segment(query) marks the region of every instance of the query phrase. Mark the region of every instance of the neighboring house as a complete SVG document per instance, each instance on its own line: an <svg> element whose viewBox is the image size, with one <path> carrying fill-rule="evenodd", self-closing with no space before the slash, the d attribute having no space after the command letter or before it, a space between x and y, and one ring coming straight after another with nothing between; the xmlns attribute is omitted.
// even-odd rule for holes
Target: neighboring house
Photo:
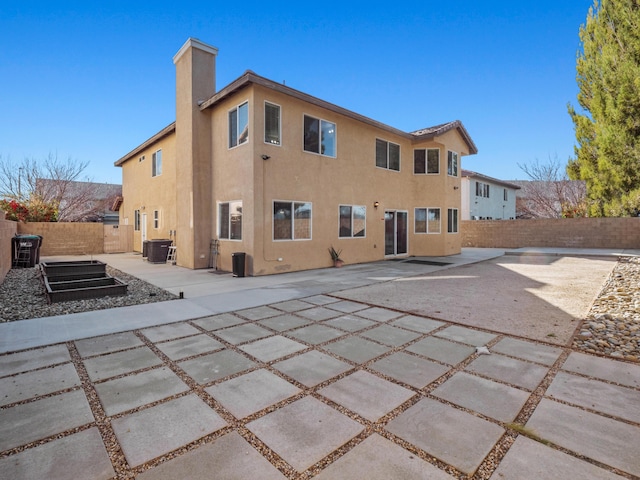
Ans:
<svg viewBox="0 0 640 480"><path fill-rule="evenodd" d="M586 216L586 205L587 197L586 182L579 180L564 180L544 181L537 180L521 181L515 180L510 182L520 187L516 200L516 217L520 219L577 217Z"/></svg>
<svg viewBox="0 0 640 480"><path fill-rule="evenodd" d="M471 171L463 169L461 173L462 177L461 186L462 220L507 220L516 218L516 192L521 188L517 185Z"/></svg>
<svg viewBox="0 0 640 480"><path fill-rule="evenodd" d="M456 121L413 132L401 131L248 71L218 92L215 86L215 64L217 49L190 38L173 58L176 69L176 121L115 162L123 171L123 196L120 211L121 224L134 224L134 249L140 252L144 240L166 238L174 240L177 250L177 264L191 268L215 267L228 271L232 269L232 253L245 252L247 275L261 275L331 266L328 248L334 246L347 264L375 261L390 257L455 255L461 251L459 228L461 156L478 153L475 145L461 122Z"/></svg>
<svg viewBox="0 0 640 480"><path fill-rule="evenodd" d="M65 180L59 180L36 178L35 192L46 201L55 201L58 205L59 214L58 221L65 222L102 222L113 224L113 212L112 208L115 199L122 195L122 185L114 184ZM116 218L115 224L119 223Z"/></svg>

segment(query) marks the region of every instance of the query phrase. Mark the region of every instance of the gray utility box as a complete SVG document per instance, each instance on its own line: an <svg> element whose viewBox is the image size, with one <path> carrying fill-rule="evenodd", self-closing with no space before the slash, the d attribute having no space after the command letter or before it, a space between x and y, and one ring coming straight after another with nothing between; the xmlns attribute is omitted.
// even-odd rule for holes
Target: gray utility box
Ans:
<svg viewBox="0 0 640 480"><path fill-rule="evenodd" d="M172 244L172 240L166 239L156 239L152 240L148 240L147 245L147 258L148 262L153 263L166 263L168 253L168 249Z"/></svg>

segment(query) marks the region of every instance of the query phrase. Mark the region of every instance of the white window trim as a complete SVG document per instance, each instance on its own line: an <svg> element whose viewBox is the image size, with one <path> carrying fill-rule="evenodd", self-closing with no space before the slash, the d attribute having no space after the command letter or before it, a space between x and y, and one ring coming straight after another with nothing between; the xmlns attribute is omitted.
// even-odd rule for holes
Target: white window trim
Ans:
<svg viewBox="0 0 640 480"><path fill-rule="evenodd" d="M263 134L263 140L266 145L281 147L283 142L282 139L282 110L283 112L282 106L276 103L266 100L264 101L263 116L264 114ZM278 107L280 112L279 119L278 118L279 123L278 128L280 138L278 144L268 142L264 139L266 127L266 105L269 104Z"/></svg>
<svg viewBox="0 0 640 480"><path fill-rule="evenodd" d="M228 138L229 132L228 127L229 117L229 113L235 110L238 112L239 108L247 103L247 107L249 110L249 100L247 99L242 101L227 111L227 143L228 151L250 143L250 130L248 133L246 142L238 143L233 146L229 146L230 138ZM248 115L247 124L247 128L250 129L251 124L250 119L250 115ZM240 132L236 131L237 136L240 137ZM238 126L237 122L238 120L237 116L236 123L236 130Z"/></svg>
<svg viewBox="0 0 640 480"><path fill-rule="evenodd" d="M425 173L415 173L415 152L413 160L414 162L413 169L413 175L426 175L435 176L440 175L442 169L440 168L441 166L440 161L441 163L440 148L428 148L414 148L413 151L420 150L425 150ZM438 173L432 173L428 172L428 150L433 150L438 152Z"/></svg>
<svg viewBox="0 0 640 480"><path fill-rule="evenodd" d="M460 226L460 222L459 209L457 208L447 208L447 234L459 234ZM456 217L456 230L450 232L449 229L449 210L453 210L457 212Z"/></svg>
<svg viewBox="0 0 640 480"><path fill-rule="evenodd" d="M160 210L154 210L153 213L153 227L156 231L157 230L161 228L161 214Z"/></svg>
<svg viewBox="0 0 640 480"><path fill-rule="evenodd" d="M397 173L401 173L402 169L402 148L400 144L390 141L380 137L376 137L376 141L379 140L387 143L387 167L381 167L376 164L375 166L379 169ZM392 144L397 145L399 153L399 169L397 170L389 168L389 161L390 157L389 152L389 146ZM374 142L374 149L377 149L377 142ZM377 151L374 151L374 160L376 157Z"/></svg>
<svg viewBox="0 0 640 480"><path fill-rule="evenodd" d="M240 203L242 206L242 200L230 200L228 201L218 201L216 210L217 222L217 228L216 230L218 239L221 240L235 242L241 242L243 241L242 237L244 236L244 218L242 223L241 232L241 239L223 238L220 236L221 228L220 205L225 204ZM231 212L229 212L229 226L228 224L229 231L229 235L231 232L231 223L230 225L231 217Z"/></svg>
<svg viewBox="0 0 640 480"><path fill-rule="evenodd" d="M152 153L152 178L158 177L162 175L162 149L158 149ZM160 173L158 173L157 162L158 153L160 156Z"/></svg>
<svg viewBox="0 0 640 480"><path fill-rule="evenodd" d="M460 157L458 153L452 150L447 150L447 175L453 177L459 177L460 171ZM449 152L450 152L456 156L456 173L454 174L450 174L449 171Z"/></svg>
<svg viewBox="0 0 640 480"><path fill-rule="evenodd" d="M337 158L338 146L337 122L332 121L307 113L303 113L302 124L302 150L304 153L321 156L322 157ZM319 137L319 144L320 148L322 144L322 122L332 123L335 127L335 155L330 155L324 154L320 152L314 152L305 150L304 145L304 117L309 117L317 120L320 122Z"/></svg>
<svg viewBox="0 0 640 480"><path fill-rule="evenodd" d="M339 204L338 209L338 234L339 232L338 239L361 239L366 238L368 228L367 227L367 217L366 206L364 205L349 204L343 203L345 204ZM351 207L351 236L340 236L340 207ZM357 236L353 235L354 213L354 207L359 207L364 209L365 213L365 234L362 236Z"/></svg>
<svg viewBox="0 0 640 480"><path fill-rule="evenodd" d="M272 242L286 242L297 241L301 242L305 241L309 241L313 239L313 202L307 201L295 200L291 200L273 199L271 203L271 215L272 237ZM283 203L292 203L292 215L291 219L292 223L292 238L295 232L294 217L294 209L293 207L295 203L307 203L311 206L310 229L310 234L309 238L301 238L279 239L274 239L275 233L275 224L273 216L274 204L278 202Z"/></svg>
<svg viewBox="0 0 640 480"><path fill-rule="evenodd" d="M438 207L414 207L414 234L419 235L442 235L442 208ZM415 230L416 223L415 219L416 215L415 214L417 209L422 209L426 210L426 223L425 227L427 232L419 232ZM433 232L429 231L429 210L440 210L440 217L438 222L439 226L439 232Z"/></svg>

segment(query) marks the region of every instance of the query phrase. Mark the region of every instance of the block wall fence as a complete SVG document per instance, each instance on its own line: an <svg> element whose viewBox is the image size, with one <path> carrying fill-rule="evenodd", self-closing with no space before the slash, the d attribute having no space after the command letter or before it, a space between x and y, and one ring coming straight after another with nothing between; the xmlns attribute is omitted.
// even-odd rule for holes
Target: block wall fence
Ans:
<svg viewBox="0 0 640 480"><path fill-rule="evenodd" d="M17 232L17 222L6 220L4 218L3 212L0 212L0 231L0 282L1 284L9 270L10 270L12 262L11 255L11 239Z"/></svg>
<svg viewBox="0 0 640 480"><path fill-rule="evenodd" d="M499 248L545 247L568 248L599 248L622 249L640 249L640 218L634 217L625 218L580 218L558 219L507 220L491 221L461 221L462 247Z"/></svg>

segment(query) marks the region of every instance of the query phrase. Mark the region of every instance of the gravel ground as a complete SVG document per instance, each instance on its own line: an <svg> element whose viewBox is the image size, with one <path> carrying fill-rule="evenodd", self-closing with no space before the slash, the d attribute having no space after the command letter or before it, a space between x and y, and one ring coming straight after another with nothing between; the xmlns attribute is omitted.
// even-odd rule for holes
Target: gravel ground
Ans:
<svg viewBox="0 0 640 480"><path fill-rule="evenodd" d="M178 298L173 294L120 271L107 266L107 273L128 284L127 295L64 302L49 304L47 298L39 267L15 269L11 269L0 286L0 322L6 322L18 320L67 314L170 300Z"/></svg>
<svg viewBox="0 0 640 480"><path fill-rule="evenodd" d="M574 348L593 353L634 361L640 361L640 258L634 257L621 257L592 307L587 317L573 343Z"/></svg>

